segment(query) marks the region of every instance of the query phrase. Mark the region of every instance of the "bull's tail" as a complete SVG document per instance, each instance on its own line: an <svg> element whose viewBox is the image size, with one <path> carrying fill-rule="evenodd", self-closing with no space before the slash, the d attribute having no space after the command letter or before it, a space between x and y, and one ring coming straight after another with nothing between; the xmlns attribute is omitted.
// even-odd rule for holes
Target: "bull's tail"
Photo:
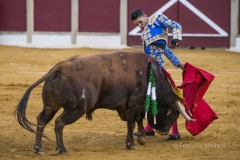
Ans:
<svg viewBox="0 0 240 160"><path fill-rule="evenodd" d="M15 117L18 121L18 122L22 127L30 132L35 133L35 130L32 129L31 126L35 126L37 125L29 121L26 117L26 108L29 97L31 92L33 88L36 88L34 87L29 87L21 99L17 107L16 108L14 113Z"/></svg>
<svg viewBox="0 0 240 160"><path fill-rule="evenodd" d="M45 75L29 87L21 99L14 112L15 117L20 125L25 129L32 133L34 133L38 134L33 128L32 130L32 126L37 126L37 125L29 121L26 117L26 109L29 97L32 90L41 83L45 81L49 76L56 72L56 70L54 69L57 65L52 69ZM48 139L44 134L43 137L47 138Z"/></svg>

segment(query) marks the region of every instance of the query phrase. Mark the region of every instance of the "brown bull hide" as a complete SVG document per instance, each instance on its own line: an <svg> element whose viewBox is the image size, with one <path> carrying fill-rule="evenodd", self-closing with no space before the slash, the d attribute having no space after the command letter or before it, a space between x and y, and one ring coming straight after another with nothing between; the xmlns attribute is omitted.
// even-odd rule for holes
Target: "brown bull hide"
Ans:
<svg viewBox="0 0 240 160"><path fill-rule="evenodd" d="M91 113L96 109L101 108L105 108L117 111L122 120L127 121L127 128L126 147L129 149L135 149L133 137L133 131L137 121L139 135L138 143L145 144L145 132L143 126L144 102L147 89L148 79L149 61L152 60L154 68L154 75L157 83L156 90L158 106L157 124L153 124L153 118L150 112L148 115L148 121L154 128L162 132L168 132L173 122L177 119L179 112L175 108L175 102L179 99L173 91L166 77L159 67L157 62L142 52L136 51L132 52L126 51L118 51L110 53L98 54L84 57L78 56L72 57L65 61L59 63L55 66L44 76L28 88L18 105L15 111L16 116L20 125L24 128L31 132L36 133L36 136L34 148L38 154L44 154L42 147L42 136L46 137L43 132L45 126L54 116L61 107L65 110L55 121L55 130L58 153L68 153L63 142L63 129L65 125L73 123L86 113L88 119L92 119ZM32 123L27 120L25 114L28 98L33 88L45 81L42 92L42 97L44 106L42 111L37 117L37 129L36 131L31 128ZM168 114L169 108L174 111Z"/></svg>

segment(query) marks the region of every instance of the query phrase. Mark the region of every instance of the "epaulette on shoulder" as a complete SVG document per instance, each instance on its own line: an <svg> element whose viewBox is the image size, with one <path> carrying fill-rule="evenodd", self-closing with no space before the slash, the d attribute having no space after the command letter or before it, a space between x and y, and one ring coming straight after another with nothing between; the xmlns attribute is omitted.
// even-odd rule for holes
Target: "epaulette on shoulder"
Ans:
<svg viewBox="0 0 240 160"><path fill-rule="evenodd" d="M158 20L167 19L167 17L166 16L162 14L158 14L158 18L157 16Z"/></svg>
<svg viewBox="0 0 240 160"><path fill-rule="evenodd" d="M149 20L149 25L152 25L155 21L158 16L158 14L155 14L151 16Z"/></svg>

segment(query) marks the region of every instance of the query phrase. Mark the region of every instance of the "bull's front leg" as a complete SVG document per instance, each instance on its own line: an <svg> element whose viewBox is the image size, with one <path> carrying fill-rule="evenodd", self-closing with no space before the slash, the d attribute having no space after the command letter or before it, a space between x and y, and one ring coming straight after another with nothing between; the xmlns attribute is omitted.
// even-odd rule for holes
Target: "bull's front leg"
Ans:
<svg viewBox="0 0 240 160"><path fill-rule="evenodd" d="M143 126L143 118L139 118L141 119L137 120L138 132L137 138L137 142L141 145L145 145L145 140L146 134L145 130Z"/></svg>
<svg viewBox="0 0 240 160"><path fill-rule="evenodd" d="M137 149L137 148L134 143L133 136L133 131L135 127L135 122L132 120L127 120L127 131L126 144L126 148L130 150L133 150Z"/></svg>
<svg viewBox="0 0 240 160"><path fill-rule="evenodd" d="M144 145L145 143L145 139L146 133L143 126L143 118L139 112L140 108L139 110L138 107L136 107L135 108L136 110L132 110L128 112L130 113L127 117L127 131L126 144L126 148L130 150L134 150L137 149L137 148L134 143L133 136L133 129L134 131L136 121L137 121L138 129L138 138L137 140L139 144ZM129 108L134 108L133 106Z"/></svg>

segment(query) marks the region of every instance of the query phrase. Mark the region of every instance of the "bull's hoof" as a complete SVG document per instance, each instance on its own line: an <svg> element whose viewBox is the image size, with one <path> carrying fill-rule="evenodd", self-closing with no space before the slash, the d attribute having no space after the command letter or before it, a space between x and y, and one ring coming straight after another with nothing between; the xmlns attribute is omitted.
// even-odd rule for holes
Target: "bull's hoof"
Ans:
<svg viewBox="0 0 240 160"><path fill-rule="evenodd" d="M67 150L65 149L55 149L57 150L59 154L63 155L67 155Z"/></svg>
<svg viewBox="0 0 240 160"><path fill-rule="evenodd" d="M67 155L68 154L67 151L63 150L58 150L58 153L62 155Z"/></svg>
<svg viewBox="0 0 240 160"><path fill-rule="evenodd" d="M41 151L35 153L38 155L45 156L45 152Z"/></svg>
<svg viewBox="0 0 240 160"><path fill-rule="evenodd" d="M137 141L140 145L145 145L145 137L143 136L138 136Z"/></svg>
<svg viewBox="0 0 240 160"><path fill-rule="evenodd" d="M44 151L37 146L34 145L33 149L34 148L36 152L34 152L38 155L44 156L45 155Z"/></svg>
<svg viewBox="0 0 240 160"><path fill-rule="evenodd" d="M129 150L136 150L138 148L133 144L128 143L127 145L126 143L126 148Z"/></svg>

